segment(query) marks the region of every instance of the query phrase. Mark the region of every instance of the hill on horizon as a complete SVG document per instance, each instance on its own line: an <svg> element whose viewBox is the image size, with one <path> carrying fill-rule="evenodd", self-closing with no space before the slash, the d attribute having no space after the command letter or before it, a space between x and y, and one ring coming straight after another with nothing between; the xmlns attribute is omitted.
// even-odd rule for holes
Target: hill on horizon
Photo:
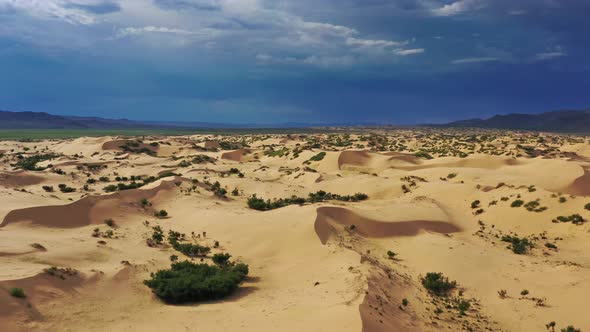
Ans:
<svg viewBox="0 0 590 332"><path fill-rule="evenodd" d="M435 127L476 128L503 129L540 131L548 131L578 133L586 133L590 132L590 110L565 110L563 111L554 111L537 114L525 114L515 113L503 115L496 115L486 119L471 119L456 121L440 125L432 125Z"/></svg>

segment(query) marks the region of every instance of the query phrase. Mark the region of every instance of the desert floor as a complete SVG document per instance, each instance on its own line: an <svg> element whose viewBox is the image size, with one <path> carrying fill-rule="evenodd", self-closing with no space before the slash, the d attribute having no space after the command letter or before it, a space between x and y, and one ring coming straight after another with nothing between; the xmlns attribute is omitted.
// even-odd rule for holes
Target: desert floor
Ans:
<svg viewBox="0 0 590 332"><path fill-rule="evenodd" d="M590 288L590 205L590 146L588 137L496 131L465 131L422 129L354 133L282 135L202 135L175 137L109 137L62 140L0 141L0 331L475 331L552 331L545 324L555 321L557 331L570 325L590 332L590 316L584 313ZM211 254L229 252L234 260L249 264L250 275L235 293L224 300L178 305L163 304L143 282L152 272L169 267L171 254L185 260L209 262ZM358 202L333 199L286 206L266 211L251 209L246 202L253 196L267 200L307 196L320 190L341 196L365 193L369 198ZM167 245L150 242L154 226L187 234L188 241L212 247L209 257L187 257ZM458 286L444 297L434 294L423 287L422 278L431 272L441 272ZM506 242L507 236L527 241L523 252L516 253L515 243ZM11 288L23 288L26 298L11 297ZM151 176L151 180L139 188L128 186ZM460 302L470 303L465 311L459 308ZM35 161L33 156L54 154ZM154 216L163 209L169 216Z"/></svg>

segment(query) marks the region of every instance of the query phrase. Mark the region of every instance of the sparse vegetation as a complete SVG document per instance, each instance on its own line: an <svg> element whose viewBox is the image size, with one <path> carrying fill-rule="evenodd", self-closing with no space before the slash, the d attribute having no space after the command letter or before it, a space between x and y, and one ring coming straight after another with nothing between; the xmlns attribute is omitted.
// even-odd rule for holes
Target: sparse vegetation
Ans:
<svg viewBox="0 0 590 332"><path fill-rule="evenodd" d="M421 280L422 284L428 291L437 296L446 296L451 290L455 289L457 285L456 281L451 281L441 273L430 272L425 275Z"/></svg>
<svg viewBox="0 0 590 332"><path fill-rule="evenodd" d="M506 235L502 237L502 241L510 243L510 247L512 251L516 254L523 255L521 254L526 254L528 250L532 247L532 243L526 238L520 238L516 236L512 236Z"/></svg>
<svg viewBox="0 0 590 332"><path fill-rule="evenodd" d="M558 216L555 220L554 218L553 222L561 222L563 223L570 222L577 225L583 224L586 220L579 214L572 214L574 215L566 216Z"/></svg>
<svg viewBox="0 0 590 332"><path fill-rule="evenodd" d="M277 199L271 201L270 199L266 200L259 198L255 195L252 196L248 199L247 204L249 208L261 211L267 211L295 204L301 205L307 203L314 203L334 200L350 202L356 202L368 199L368 195L362 193L358 193L353 195L346 195L344 196L319 190L318 192L309 194L307 199L301 197L293 196L291 198Z"/></svg>
<svg viewBox="0 0 590 332"><path fill-rule="evenodd" d="M13 287L15 288L10 288L9 292L11 296L18 298L24 298L27 296L22 288Z"/></svg>
<svg viewBox="0 0 590 332"><path fill-rule="evenodd" d="M156 211L154 214L155 217L162 219L162 218L166 218L168 216L168 212L167 211L162 209L163 210Z"/></svg>

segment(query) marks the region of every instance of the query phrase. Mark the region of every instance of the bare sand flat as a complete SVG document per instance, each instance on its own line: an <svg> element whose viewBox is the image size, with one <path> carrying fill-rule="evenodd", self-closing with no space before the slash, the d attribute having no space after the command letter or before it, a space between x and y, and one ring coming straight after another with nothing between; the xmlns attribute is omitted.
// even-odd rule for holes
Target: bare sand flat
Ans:
<svg viewBox="0 0 590 332"><path fill-rule="evenodd" d="M26 142L0 141L0 237L0 331L157 331L180 330L227 331L547 331L546 324L556 321L556 331L571 325L590 332L590 318L582 312L590 286L590 178L588 137L492 131L407 130L356 133L197 135L178 137L106 137ZM156 271L170 268L173 261L215 265L214 254L231 254L231 262L248 264L249 272L235 291L223 298L177 304L166 303L143 283ZM441 273L453 287L442 295L423 280L432 273ZM195 255L182 252L170 239L185 234L180 243L210 248L208 253ZM162 231L162 242L155 241L156 228ZM35 162L37 157L48 153L56 155Z"/></svg>

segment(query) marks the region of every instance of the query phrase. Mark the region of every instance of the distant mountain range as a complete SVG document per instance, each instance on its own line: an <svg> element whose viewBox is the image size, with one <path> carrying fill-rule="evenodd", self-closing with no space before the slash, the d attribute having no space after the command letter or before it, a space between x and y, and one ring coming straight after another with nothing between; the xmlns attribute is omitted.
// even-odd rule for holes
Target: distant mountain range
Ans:
<svg viewBox="0 0 590 332"><path fill-rule="evenodd" d="M273 124L231 124L225 123L169 121L137 121L125 119L108 119L96 117L86 117L55 115L43 112L22 112L0 111L0 130L3 129L194 129L198 128L217 129L245 129L268 128L299 128L318 127L339 126L343 127L348 126L379 126L379 124L373 123L297 123L293 122L289 123Z"/></svg>
<svg viewBox="0 0 590 332"><path fill-rule="evenodd" d="M435 127L477 128L504 129L558 132L581 133L590 133L590 110L583 110L579 111L573 110L566 111L556 111L537 114L518 114L496 115L487 119L471 119L452 122L441 125L431 125Z"/></svg>
<svg viewBox="0 0 590 332"><path fill-rule="evenodd" d="M159 129L228 128L292 128L348 126L364 126L371 127L384 126L374 123L288 123L268 125L254 124L232 124L201 122L160 121L137 121L125 119L108 119L96 117L84 117L55 115L42 112L20 112L0 111L0 129ZM538 114L518 114L496 115L487 119L472 119L456 121L445 124L424 125L432 127L477 128L486 128L560 132L581 133L590 133L590 110L572 111L557 111Z"/></svg>

